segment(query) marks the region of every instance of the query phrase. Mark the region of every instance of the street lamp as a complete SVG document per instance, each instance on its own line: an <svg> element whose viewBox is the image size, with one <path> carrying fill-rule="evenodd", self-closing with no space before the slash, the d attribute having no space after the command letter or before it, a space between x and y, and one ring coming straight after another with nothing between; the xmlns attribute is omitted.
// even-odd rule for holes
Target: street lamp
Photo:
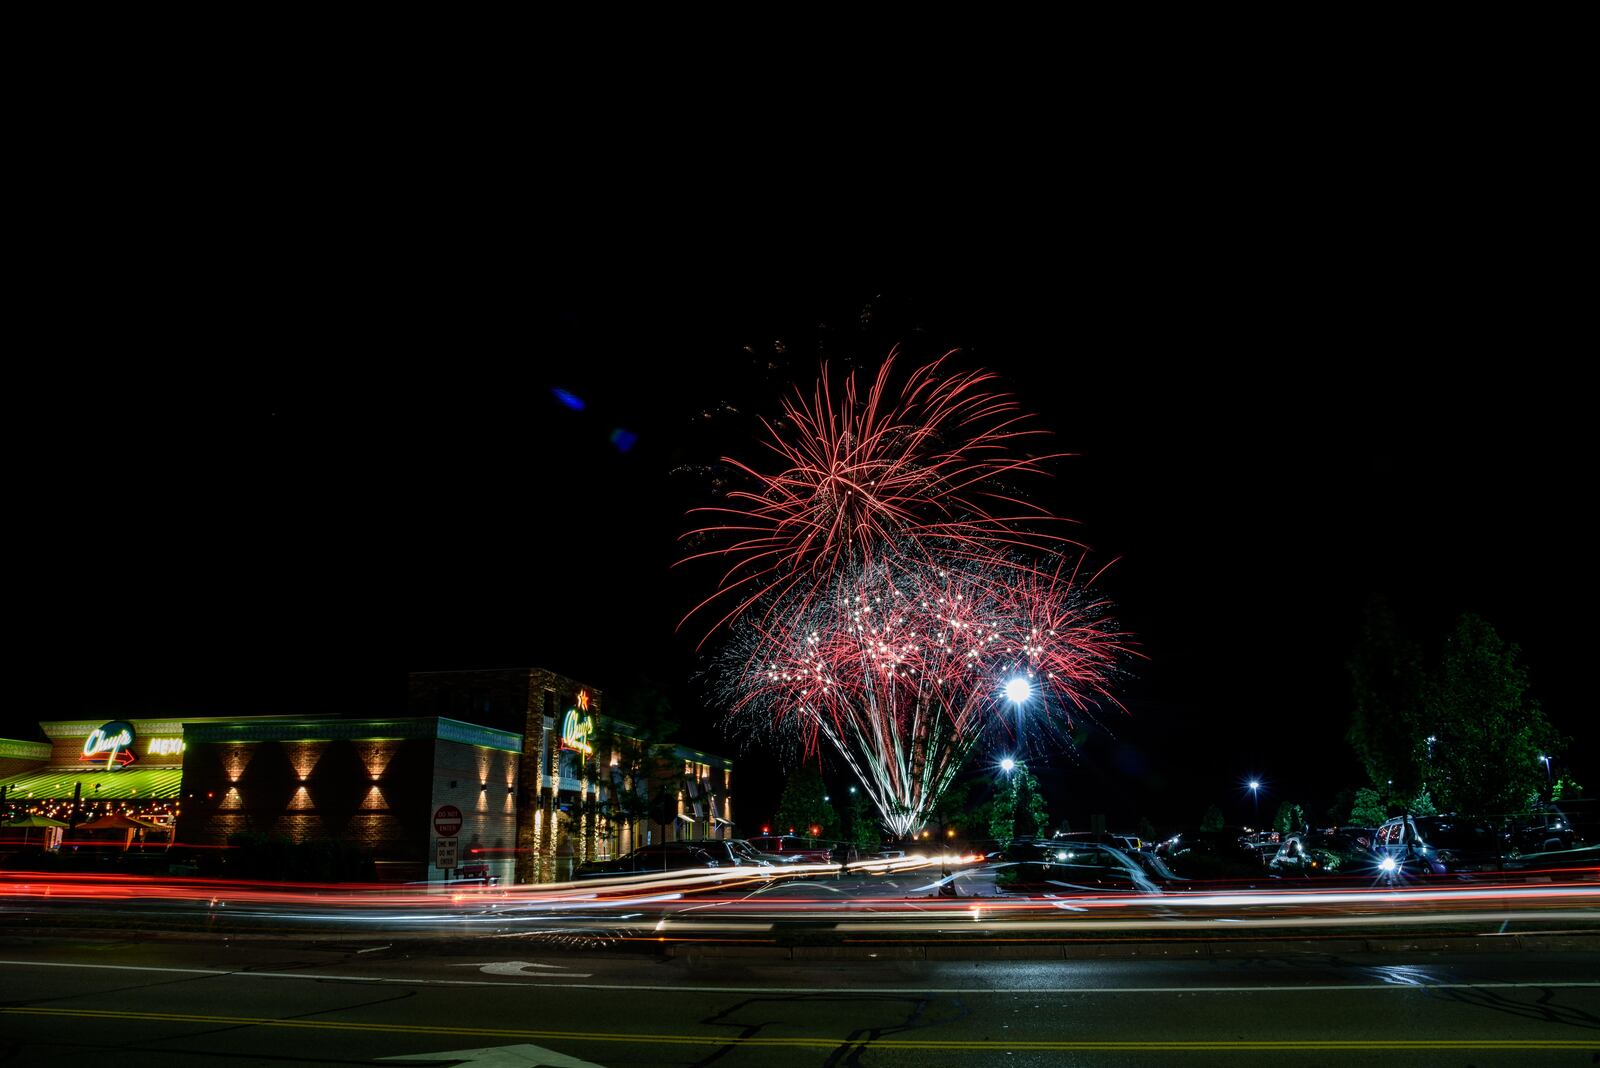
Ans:
<svg viewBox="0 0 1600 1068"><path fill-rule="evenodd" d="M1022 677L1015 677L1004 683L1004 694L1007 700L1013 704L1019 706L1025 703L1031 698L1032 688L1027 679Z"/></svg>
<svg viewBox="0 0 1600 1068"><path fill-rule="evenodd" d="M1259 780L1253 778L1248 781L1248 787L1252 793L1253 807L1253 821L1259 824L1259 791L1261 784Z"/></svg>
<svg viewBox="0 0 1600 1068"><path fill-rule="evenodd" d="M1001 760L1000 765L1001 769L1008 774L1014 770L1015 766L1014 758L1006 757Z"/></svg>
<svg viewBox="0 0 1600 1068"><path fill-rule="evenodd" d="M1542 762L1547 772L1547 782L1554 776L1551 769L1551 758L1547 755L1540 754L1539 759Z"/></svg>

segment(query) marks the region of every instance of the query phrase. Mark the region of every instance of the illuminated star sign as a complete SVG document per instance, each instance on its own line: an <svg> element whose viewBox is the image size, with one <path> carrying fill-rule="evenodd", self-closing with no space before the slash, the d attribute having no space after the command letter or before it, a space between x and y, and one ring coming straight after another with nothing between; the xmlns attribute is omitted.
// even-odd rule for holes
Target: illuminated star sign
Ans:
<svg viewBox="0 0 1600 1068"><path fill-rule="evenodd" d="M589 696L586 690L580 689L577 696L577 703L580 710L587 714L589 708Z"/></svg>

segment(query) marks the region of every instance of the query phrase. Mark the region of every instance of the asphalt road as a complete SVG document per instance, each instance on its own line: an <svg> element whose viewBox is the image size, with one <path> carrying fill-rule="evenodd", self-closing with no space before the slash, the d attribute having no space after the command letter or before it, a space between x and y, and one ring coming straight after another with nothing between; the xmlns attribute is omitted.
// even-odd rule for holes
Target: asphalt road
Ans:
<svg viewBox="0 0 1600 1068"><path fill-rule="evenodd" d="M7 1068L95 1063L122 1066L481 1065L764 1065L1091 1064L1123 1065L1360 1064L1494 1065L1593 1064L1600 1051L1600 962L1593 953L1480 953L1185 961L839 962L696 960L556 952L525 940L490 940L445 951L366 944L322 946L196 940L125 942L7 938L0 941L0 1056Z"/></svg>

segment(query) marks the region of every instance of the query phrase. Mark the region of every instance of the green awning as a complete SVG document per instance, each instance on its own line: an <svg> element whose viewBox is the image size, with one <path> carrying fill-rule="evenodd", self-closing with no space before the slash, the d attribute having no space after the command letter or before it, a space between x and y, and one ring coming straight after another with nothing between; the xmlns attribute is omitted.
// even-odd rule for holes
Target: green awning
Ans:
<svg viewBox="0 0 1600 1068"><path fill-rule="evenodd" d="M0 785L8 786L7 797L11 801L72 799L76 784L82 782L82 800L162 800L179 798L182 775L182 768L136 769L113 771L93 771L67 770L57 768L38 771L0 781Z"/></svg>

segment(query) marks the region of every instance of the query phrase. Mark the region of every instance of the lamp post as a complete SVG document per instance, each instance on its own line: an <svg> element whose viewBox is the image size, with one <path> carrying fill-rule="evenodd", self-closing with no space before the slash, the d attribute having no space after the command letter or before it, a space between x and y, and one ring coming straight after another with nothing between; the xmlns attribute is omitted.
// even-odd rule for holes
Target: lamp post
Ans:
<svg viewBox="0 0 1600 1068"><path fill-rule="evenodd" d="M1027 702L1031 698L1032 687L1026 678L1014 677L1004 683L1004 695L1011 704L1019 706Z"/></svg>
<svg viewBox="0 0 1600 1068"><path fill-rule="evenodd" d="M1252 794L1253 808L1253 821L1259 825L1259 791L1261 784L1259 780L1255 779L1251 779L1247 784Z"/></svg>

